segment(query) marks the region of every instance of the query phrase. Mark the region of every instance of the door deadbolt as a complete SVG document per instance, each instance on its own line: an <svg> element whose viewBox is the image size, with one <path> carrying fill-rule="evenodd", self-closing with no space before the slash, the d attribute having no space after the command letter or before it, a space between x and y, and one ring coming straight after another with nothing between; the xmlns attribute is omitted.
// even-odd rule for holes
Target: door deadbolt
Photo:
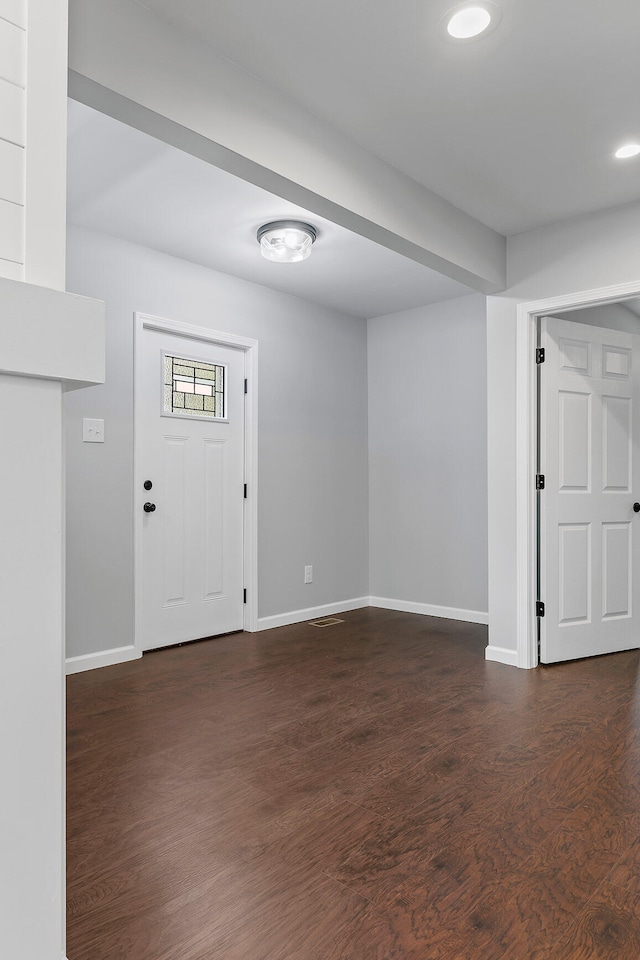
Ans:
<svg viewBox="0 0 640 960"><path fill-rule="evenodd" d="M143 484L144 489L148 491L152 489L153 483L152 485L152 481L148 480L145 480Z"/></svg>
<svg viewBox="0 0 640 960"><path fill-rule="evenodd" d="M636 513L640 512L640 502L635 502L633 505L633 509Z"/></svg>

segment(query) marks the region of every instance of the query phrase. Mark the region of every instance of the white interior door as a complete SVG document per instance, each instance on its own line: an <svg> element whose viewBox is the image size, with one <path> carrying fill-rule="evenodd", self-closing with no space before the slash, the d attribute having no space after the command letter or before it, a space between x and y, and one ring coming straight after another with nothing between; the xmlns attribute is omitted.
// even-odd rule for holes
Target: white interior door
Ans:
<svg viewBox="0 0 640 960"><path fill-rule="evenodd" d="M241 350L144 328L139 339L136 431L138 476L135 501L140 523L140 577L138 626L144 650L243 629L244 385L244 354Z"/></svg>
<svg viewBox="0 0 640 960"><path fill-rule="evenodd" d="M545 604L545 616L540 619L541 661L547 663L613 652L638 647L640 567L640 513L634 512L634 500L640 500L640 460L633 432L640 428L640 336L549 318L541 320L545 360L541 369L540 422L541 473L545 476L545 487L540 496L540 553L541 599Z"/></svg>

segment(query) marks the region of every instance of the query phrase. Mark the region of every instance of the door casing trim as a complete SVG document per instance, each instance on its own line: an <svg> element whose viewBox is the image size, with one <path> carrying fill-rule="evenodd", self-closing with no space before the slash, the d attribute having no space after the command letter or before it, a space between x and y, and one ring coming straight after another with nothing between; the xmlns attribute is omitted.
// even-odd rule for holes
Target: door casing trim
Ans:
<svg viewBox="0 0 640 960"><path fill-rule="evenodd" d="M536 537L535 490L537 418L536 413L536 325L539 317L559 311L569 311L599 305L605 305L640 296L640 280L620 285L602 287L537 301L524 302L517 304L516 337L516 633L517 666L528 669L538 666L537 632L535 611L536 593Z"/></svg>
<svg viewBox="0 0 640 960"><path fill-rule="evenodd" d="M258 389L258 340L155 316L140 312L134 312L134 473L133 480L134 492L139 490L143 481L138 445L138 416L140 408L140 373L141 339L145 330L152 330L202 342L238 348L244 352L244 373L249 385L245 400L244 448L245 478L249 494L244 504L243 543L243 561L244 583L247 593L247 601L244 607L244 631L255 632L258 628ZM141 544L142 518L134 508L134 645L139 657L142 653L141 606L139 594L141 582Z"/></svg>

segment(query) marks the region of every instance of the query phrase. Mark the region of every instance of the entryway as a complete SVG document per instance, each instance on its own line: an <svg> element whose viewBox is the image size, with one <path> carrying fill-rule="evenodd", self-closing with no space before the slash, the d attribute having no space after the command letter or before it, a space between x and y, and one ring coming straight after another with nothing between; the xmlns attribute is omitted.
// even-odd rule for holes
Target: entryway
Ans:
<svg viewBox="0 0 640 960"><path fill-rule="evenodd" d="M255 607L254 553L256 512L245 509L256 494L249 473L255 474L253 423L248 402L250 389L255 390L250 370L257 346L254 341L137 314L134 364L135 430L136 647L142 651L236 631L248 627L246 611L251 583L252 611Z"/></svg>
<svg viewBox="0 0 640 960"><path fill-rule="evenodd" d="M538 349L538 323L540 318L562 314L564 319L573 323L587 321L585 325L593 330L596 323L604 324L601 311L630 302L629 325L621 327L617 322L611 325L628 333L640 327L638 308L640 287L635 283L597 289L517 305L516 448L516 580L517 628L515 657L510 662L524 668L535 667L541 660L539 646L539 602L545 602L545 620L547 609L538 575L537 483L539 474L544 471L538 464L538 401L536 353ZM582 584L571 597L567 594L566 620L573 623L567 634L574 631L585 617L585 603L593 602L593 582L605 596L605 608L609 611L604 624L628 619L627 613L621 609L620 578L625 572L620 565L623 559L622 540L626 535L621 527L608 526L605 545L610 561L608 583L603 586L601 561L596 571L591 569L591 602L587 593L584 557L589 558L586 532L582 532L583 567ZM616 472L624 467L621 451L622 425L614 415L611 423L616 439L609 453L612 457L608 468ZM546 650L545 655L549 661L592 655L609 650L586 646L579 653L557 656ZM608 384L622 383L624 371L619 356L603 380ZM615 349L636 350L627 344L618 343L616 331L606 326L607 340ZM628 483L629 506L633 517L633 505L638 495L638 482L631 476ZM609 404L608 416L623 397L616 397L616 389L600 390L601 395L615 399L617 403ZM629 518L612 518L605 523L626 525ZM634 565L632 552L628 557L628 573L630 577ZM581 522L568 517L558 521L567 524ZM554 561L559 569L560 555L558 544ZM557 619L562 620L558 599L555 614ZM570 430L569 439L573 443L579 435ZM602 456L602 431L600 433L598 456ZM565 555L565 568L570 571L569 553ZM580 450L574 446L572 456L580 458ZM633 473L633 458L629 452L628 464ZM591 434L591 457L596 442ZM545 493L550 489L545 473ZM565 384L557 385L557 389L568 390ZM574 408L584 401L572 400ZM639 645L625 642L622 648ZM574 546L579 537L575 526ZM575 613L581 602L580 617ZM586 454L583 444L582 463ZM575 620L569 608L572 604ZM610 489L612 503L614 491Z"/></svg>

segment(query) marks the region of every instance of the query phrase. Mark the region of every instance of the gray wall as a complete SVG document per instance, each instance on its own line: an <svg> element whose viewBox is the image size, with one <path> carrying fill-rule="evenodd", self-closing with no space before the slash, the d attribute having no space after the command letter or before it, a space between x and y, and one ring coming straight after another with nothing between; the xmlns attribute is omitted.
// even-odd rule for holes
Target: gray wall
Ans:
<svg viewBox="0 0 640 960"><path fill-rule="evenodd" d="M105 385L66 395L67 505L67 657L108 650L133 643L133 312L138 311L259 339L259 617L264 617L312 606L368 595L367 406L366 322L268 289L99 234L69 226L67 290L107 301L107 379ZM82 417L105 418L105 444L82 444ZM303 566L314 565L314 584L303 585Z"/></svg>
<svg viewBox="0 0 640 960"><path fill-rule="evenodd" d="M370 504L370 595L482 612L487 612L486 327L485 298L477 294L368 321Z"/></svg>

